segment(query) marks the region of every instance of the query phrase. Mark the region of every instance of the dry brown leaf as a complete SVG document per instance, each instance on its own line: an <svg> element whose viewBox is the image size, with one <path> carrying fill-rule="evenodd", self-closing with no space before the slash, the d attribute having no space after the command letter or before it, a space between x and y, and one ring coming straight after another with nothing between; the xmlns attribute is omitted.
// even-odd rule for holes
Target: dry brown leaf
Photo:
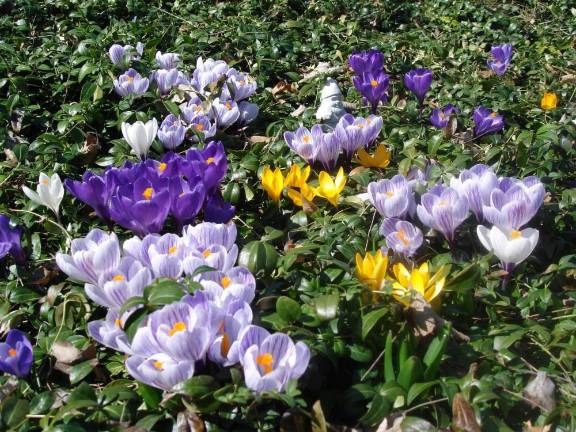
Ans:
<svg viewBox="0 0 576 432"><path fill-rule="evenodd" d="M306 110L306 106L302 104L300 104L298 108L291 113L290 112L290 116L294 117L298 117L303 114Z"/></svg>
<svg viewBox="0 0 576 432"><path fill-rule="evenodd" d="M556 407L555 392L555 385L553 382L544 371L538 371L536 377L529 382L525 388L523 393L525 398L535 407L537 407L544 411L551 411Z"/></svg>
<svg viewBox="0 0 576 432"><path fill-rule="evenodd" d="M10 149L4 149L4 154L5 154L8 165L13 167L14 166L18 165L18 160L14 152Z"/></svg>
<svg viewBox="0 0 576 432"><path fill-rule="evenodd" d="M84 143L79 152L77 159L78 162L83 165L87 165L91 164L95 160L98 155L101 148L98 137L97 135L92 133L88 132L85 139Z"/></svg>
<svg viewBox="0 0 576 432"><path fill-rule="evenodd" d="M482 70L477 73L483 78L489 78L495 74L491 71L493 70Z"/></svg>
<svg viewBox="0 0 576 432"><path fill-rule="evenodd" d="M563 75L560 79L561 83L569 82L570 83L576 83L576 74L565 74L567 75Z"/></svg>
<svg viewBox="0 0 576 432"><path fill-rule="evenodd" d="M285 80L281 80L273 87L271 91L272 95L276 98L277 95L283 93L292 93L296 92L297 88L297 86L293 83L289 83Z"/></svg>
<svg viewBox="0 0 576 432"><path fill-rule="evenodd" d="M451 427L454 432L481 432L481 429L477 422L475 414L470 404L461 393L457 393L453 399L452 408L452 414L453 418Z"/></svg>
<svg viewBox="0 0 576 432"><path fill-rule="evenodd" d="M359 174L367 170L367 168L363 166L359 166L353 169L349 172L349 176L352 176L356 174Z"/></svg>
<svg viewBox="0 0 576 432"><path fill-rule="evenodd" d="M533 426L530 420L528 422L524 423L523 430L523 432L550 432L552 427L551 425L539 426Z"/></svg>
<svg viewBox="0 0 576 432"><path fill-rule="evenodd" d="M255 135L248 138L249 142L254 144L259 143L267 143L271 141L272 139L271 137L263 136L259 136Z"/></svg>
<svg viewBox="0 0 576 432"><path fill-rule="evenodd" d="M203 421L196 413L189 411L178 412L176 426L172 428L173 432L205 432L205 426Z"/></svg>
<svg viewBox="0 0 576 432"><path fill-rule="evenodd" d="M319 400L314 403L313 408L313 417L312 432L327 432L327 423Z"/></svg>

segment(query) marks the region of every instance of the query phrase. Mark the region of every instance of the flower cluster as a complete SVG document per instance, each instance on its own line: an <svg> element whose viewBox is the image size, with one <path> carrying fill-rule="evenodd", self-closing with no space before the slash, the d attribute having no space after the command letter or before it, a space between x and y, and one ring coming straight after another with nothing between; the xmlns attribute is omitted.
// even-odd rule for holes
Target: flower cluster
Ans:
<svg viewBox="0 0 576 432"><path fill-rule="evenodd" d="M161 161L148 160L134 164L127 162L120 168L113 167L106 169L100 176L87 170L81 181L65 180L67 190L78 199L92 207L97 215L108 223L115 222L141 236L161 231L168 216L172 216L178 228L193 221L200 212L204 209L204 219L213 222L228 222L234 214L234 208L222 200L219 190L220 183L226 174L227 162L223 146L220 142L211 141L203 150L189 149L184 157L173 153L167 153Z"/></svg>
<svg viewBox="0 0 576 432"><path fill-rule="evenodd" d="M289 147L309 164L320 163L326 171L331 171L336 167L342 154L345 161L349 161L356 152L371 145L375 141L381 130L383 122L382 117L371 115L366 118L345 114L338 122L334 129L329 132L324 132L321 125L314 125L310 130L304 127L300 127L294 132L284 132L284 139Z"/></svg>
<svg viewBox="0 0 576 432"><path fill-rule="evenodd" d="M121 247L116 236L97 229L90 232L86 238L73 240L70 255L57 253L56 260L60 268L73 279L85 283L86 294L96 303L109 309L105 319L90 322L88 326L90 335L101 344L127 354L126 366L129 373L139 381L164 390L177 390L177 386L193 376L198 364L209 360L222 366L229 366L240 363L244 370L246 385L255 392L272 390L283 391L289 380L299 378L307 368L310 355L308 347L301 342L295 343L287 335L279 333L270 335L267 331L252 324L252 312L249 304L255 297L256 280L246 268L234 266L238 253L235 224L204 223L193 226L187 226L181 236L171 234L159 235L151 234L141 239L135 237L125 241ZM130 340L123 329L127 320L138 308L122 309L129 298L142 296L146 288L159 278L179 279L186 277L202 286L191 295L182 291L182 298L151 313ZM212 269L195 274L202 267Z"/></svg>
<svg viewBox="0 0 576 432"><path fill-rule="evenodd" d="M316 196L323 198L330 202L333 206L337 207L340 195L345 186L347 180L342 167L338 171L336 177L332 178L327 172L321 171L318 177L318 186L313 186L307 183L311 169L309 166L302 170L299 165L293 164L285 177L279 167L272 171L269 167L265 167L262 173L261 181L263 189L267 192L270 198L278 202L282 195L282 193L286 188L288 197L292 200L295 205L302 207L306 204L310 205Z"/></svg>
<svg viewBox="0 0 576 432"><path fill-rule="evenodd" d="M353 70L355 74L353 81L354 86L363 97L365 102L370 105L373 113L375 113L379 103L387 101L390 76L384 72L384 54L377 50L370 50L368 51L353 53L348 60L349 65Z"/></svg>

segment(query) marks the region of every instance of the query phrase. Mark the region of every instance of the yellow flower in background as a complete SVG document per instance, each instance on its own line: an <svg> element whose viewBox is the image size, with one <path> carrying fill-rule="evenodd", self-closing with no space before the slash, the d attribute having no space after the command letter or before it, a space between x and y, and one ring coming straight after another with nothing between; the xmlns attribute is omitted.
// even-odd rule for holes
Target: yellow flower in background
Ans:
<svg viewBox="0 0 576 432"><path fill-rule="evenodd" d="M290 170L286 176L285 183L285 187L296 187L300 188L304 184L305 184L310 174L311 169L310 166L306 166L303 170L297 165L295 164L291 166Z"/></svg>
<svg viewBox="0 0 576 432"><path fill-rule="evenodd" d="M545 110L551 110L556 108L557 106L557 96L555 93L551 93L545 92L541 100L541 108Z"/></svg>
<svg viewBox="0 0 576 432"><path fill-rule="evenodd" d="M367 252L364 258L358 253L355 255L356 265L356 274L361 283L369 287L373 291L380 289L385 279L388 265L388 256L382 254L381 250L379 250L373 255Z"/></svg>
<svg viewBox="0 0 576 432"><path fill-rule="evenodd" d="M384 144L377 145L377 147L373 156L370 155L363 147L359 149L357 155L360 162L362 166L367 167L380 168L384 168L388 166L390 162L391 154L390 152Z"/></svg>
<svg viewBox="0 0 576 432"><path fill-rule="evenodd" d="M261 181L264 190L268 193L269 197L275 201L279 201L281 195L284 188L284 178L280 169L276 168L273 172L267 165L263 171Z"/></svg>
<svg viewBox="0 0 576 432"><path fill-rule="evenodd" d="M343 172L343 168L341 166L334 180L328 173L324 171L320 172L318 179L319 181L319 186L317 190L317 195L329 201L333 205L337 207L340 194L344 187L346 183L347 179Z"/></svg>
<svg viewBox="0 0 576 432"><path fill-rule="evenodd" d="M304 199L311 203L314 199L318 191L304 182L300 184L300 189L299 191L295 189L290 188L287 193L289 197L293 202L296 206L303 207Z"/></svg>
<svg viewBox="0 0 576 432"><path fill-rule="evenodd" d="M412 293L413 295L415 291L421 295L429 304L440 295L444 288L446 278L451 266L442 266L433 276L430 272L428 263L424 263L418 268L408 271L402 263L398 263L393 266L394 278L391 278L393 282L392 295L400 302L406 306L410 306Z"/></svg>

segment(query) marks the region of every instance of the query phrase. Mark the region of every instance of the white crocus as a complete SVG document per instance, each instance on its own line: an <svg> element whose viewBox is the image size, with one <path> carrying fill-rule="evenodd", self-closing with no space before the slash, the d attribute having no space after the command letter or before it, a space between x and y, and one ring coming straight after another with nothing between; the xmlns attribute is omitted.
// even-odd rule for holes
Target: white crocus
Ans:
<svg viewBox="0 0 576 432"><path fill-rule="evenodd" d="M539 235L539 230L528 228L520 231L516 230L503 230L495 226L490 229L480 224L477 228L477 234L482 244L488 251L492 252L500 259L504 266L509 265L514 266L524 261L532 252L538 243Z"/></svg>
<svg viewBox="0 0 576 432"><path fill-rule="evenodd" d="M138 121L132 124L124 122L122 124L122 132L123 136L134 152L140 159L145 158L156 136L158 129L158 121L154 118L145 123Z"/></svg>
<svg viewBox="0 0 576 432"><path fill-rule="evenodd" d="M38 204L48 207L58 216L59 211L59 207L64 195L64 189L60 177L55 173L50 177L44 173L40 173L39 180L36 190L36 192L25 186L23 186L23 191L27 197Z"/></svg>

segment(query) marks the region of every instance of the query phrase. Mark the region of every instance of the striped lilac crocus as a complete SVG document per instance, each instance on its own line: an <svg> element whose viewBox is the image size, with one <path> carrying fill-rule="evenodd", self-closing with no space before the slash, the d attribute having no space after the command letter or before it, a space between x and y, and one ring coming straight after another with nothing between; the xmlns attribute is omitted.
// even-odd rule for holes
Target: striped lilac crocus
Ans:
<svg viewBox="0 0 576 432"><path fill-rule="evenodd" d="M317 148L316 159L323 167L326 171L332 171L337 165L342 146L346 142L347 138L346 131L342 128L336 128L334 131L322 134L322 138Z"/></svg>
<svg viewBox="0 0 576 432"><path fill-rule="evenodd" d="M159 89L161 95L165 95L169 93L172 88L177 86L180 84L185 84L188 82L188 78L181 72L178 69L175 68L171 69L160 69L153 71L151 76L152 80L156 83Z"/></svg>
<svg viewBox="0 0 576 432"><path fill-rule="evenodd" d="M370 201L381 215L386 218L403 218L408 214L412 216L415 212L416 206L414 194L411 186L406 178L400 175L396 175L391 179L384 179L377 182L371 182L368 186L368 196Z"/></svg>
<svg viewBox="0 0 576 432"><path fill-rule="evenodd" d="M248 124L254 121L257 117L259 113L259 108L256 104L245 101L238 102L238 107L240 114L237 124L244 125Z"/></svg>
<svg viewBox="0 0 576 432"><path fill-rule="evenodd" d="M0 214L0 259L1 259L10 253L17 264L21 265L26 262L26 256L21 245L21 240L22 232L21 228L11 226L9 217Z"/></svg>
<svg viewBox="0 0 576 432"><path fill-rule="evenodd" d="M217 323L217 333L210 346L208 352L208 358L214 362L226 366L231 366L239 362L239 337L242 333L244 329L251 325L253 316L249 303L239 300L235 300L226 303L222 311L222 317Z"/></svg>
<svg viewBox="0 0 576 432"><path fill-rule="evenodd" d="M308 164L312 165L316 160L319 147L323 139L324 133L320 125L314 125L310 130L304 127L300 127L294 132L284 132L284 139L288 146L296 153L305 160Z"/></svg>
<svg viewBox="0 0 576 432"><path fill-rule="evenodd" d="M490 167L482 164L478 164L468 169L462 170L457 178L455 177L450 180L450 187L456 190L459 194L467 199L470 209L474 214L478 222L484 221L483 211L483 207L490 204L490 198L493 190L498 189L498 180L495 174Z"/></svg>
<svg viewBox="0 0 576 432"><path fill-rule="evenodd" d="M496 45L491 48L491 53L492 59L487 61L487 64L492 71L497 75L500 76L504 75L511 61L513 53L513 48L512 44L503 44L501 45Z"/></svg>
<svg viewBox="0 0 576 432"><path fill-rule="evenodd" d="M253 325L247 327L239 337L238 356L244 371L246 386L258 394L267 391L283 391L290 380L299 379L307 369L310 358L310 352L308 346L301 342L294 343L290 337L282 333L269 334L265 329Z"/></svg>
<svg viewBox="0 0 576 432"><path fill-rule="evenodd" d="M410 71L404 75L404 83L407 89L408 89L415 95L418 100L419 104L422 105L427 92L429 91L432 82L433 72L427 69L419 68Z"/></svg>
<svg viewBox="0 0 576 432"><path fill-rule="evenodd" d="M256 92L257 85L255 80L247 74L239 72L234 69L230 69L227 74L227 79L223 86L221 96L222 99L233 99L238 102L248 98Z"/></svg>
<svg viewBox="0 0 576 432"><path fill-rule="evenodd" d="M114 65L120 68L125 69L129 64L133 60L139 60L143 53L144 45L140 42L136 43L136 48L130 45L125 45L113 44L110 48L108 53L109 57Z"/></svg>
<svg viewBox="0 0 576 432"><path fill-rule="evenodd" d="M173 150L179 146L184 140L187 129L180 118L170 113L162 122L157 134L158 138L162 143L166 149Z"/></svg>
<svg viewBox="0 0 576 432"><path fill-rule="evenodd" d="M217 299L221 303L227 304L233 301L239 300L250 304L255 299L256 282L254 277L250 271L243 267L237 266L225 271L215 271L205 272L199 275L195 276L195 280L201 284L205 292L209 293L212 298Z"/></svg>
<svg viewBox="0 0 576 432"><path fill-rule="evenodd" d="M357 150L363 147L367 147L376 139L380 132L383 124L382 117L371 115L366 118L360 117L355 117L350 114L345 114L338 122L336 129L341 129L346 136L346 139L343 139L341 144L346 157L350 160Z"/></svg>
<svg viewBox="0 0 576 432"><path fill-rule="evenodd" d="M216 121L217 128L220 130L224 130L236 122L240 118L240 113L237 102L232 99L225 99L215 98L212 104L212 109L214 117Z"/></svg>
<svg viewBox="0 0 576 432"><path fill-rule="evenodd" d="M423 224L443 234L452 248L454 244L455 234L456 230L468 216L469 207L467 199L459 194L455 189L441 185L436 185L421 196L421 203L417 208L417 213L419 218Z"/></svg>
<svg viewBox="0 0 576 432"><path fill-rule="evenodd" d="M498 132L504 128L504 121L503 117L496 112L484 107L479 107L474 110L473 119L475 124L474 131L474 136L477 137L492 133Z"/></svg>
<svg viewBox="0 0 576 432"><path fill-rule="evenodd" d="M135 69L129 68L125 73L121 74L118 78L113 81L114 87L117 94L123 97L133 94L137 95L142 94L146 92L149 86L149 78L143 78Z"/></svg>
<svg viewBox="0 0 576 432"><path fill-rule="evenodd" d="M33 362L33 356L32 345L24 333L16 329L12 329L7 334L5 342L0 343L0 371L13 375L20 378L26 377L29 373Z"/></svg>
<svg viewBox="0 0 576 432"><path fill-rule="evenodd" d="M219 79L226 76L229 68L225 61L220 60L216 61L210 58L205 60L201 57L197 58L196 68L193 73L192 84L200 93L204 93L207 86L209 86L211 91Z"/></svg>
<svg viewBox="0 0 576 432"><path fill-rule="evenodd" d="M174 69L178 67L180 63L180 58L179 54L173 53L163 53L157 50L155 57L156 62L159 68L167 70Z"/></svg>
<svg viewBox="0 0 576 432"><path fill-rule="evenodd" d="M119 267L121 259L120 248L116 234L112 233L107 233L99 229L94 229L84 238L76 239L72 240L70 254L57 253L55 258L58 267L72 279L78 281L97 285L99 281L99 276L105 272L113 271Z"/></svg>
<svg viewBox="0 0 576 432"><path fill-rule="evenodd" d="M106 315L105 319L92 321L88 323L88 332L90 336L99 343L105 346L124 353L131 354L132 352L129 339L124 331L124 326L131 313L127 312L120 316L117 309L110 309Z"/></svg>
<svg viewBox="0 0 576 432"><path fill-rule="evenodd" d="M423 244L423 235L421 230L409 222L394 218L386 218L383 222L379 231L385 238L387 247L393 250L395 253L403 255L409 258L413 257L418 249Z"/></svg>

